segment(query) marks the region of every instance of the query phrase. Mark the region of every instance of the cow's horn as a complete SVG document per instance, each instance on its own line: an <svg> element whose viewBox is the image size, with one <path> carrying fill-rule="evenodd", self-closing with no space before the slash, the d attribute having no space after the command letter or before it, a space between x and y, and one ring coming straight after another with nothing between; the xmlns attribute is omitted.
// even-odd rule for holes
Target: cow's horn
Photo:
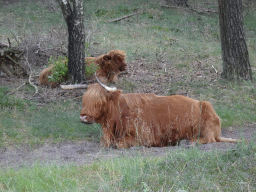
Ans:
<svg viewBox="0 0 256 192"><path fill-rule="evenodd" d="M100 82L98 78L97 77L96 73L95 72L95 77L97 81L99 84L100 85L108 91L110 92L114 92L118 89L115 87L109 87Z"/></svg>

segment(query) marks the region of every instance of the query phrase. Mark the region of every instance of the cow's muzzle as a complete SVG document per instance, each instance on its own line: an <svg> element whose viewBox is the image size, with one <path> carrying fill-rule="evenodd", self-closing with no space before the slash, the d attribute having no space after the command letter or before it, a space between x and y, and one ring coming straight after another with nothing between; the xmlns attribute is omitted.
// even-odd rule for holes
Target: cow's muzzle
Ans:
<svg viewBox="0 0 256 192"><path fill-rule="evenodd" d="M81 122L88 124L93 124L94 122L93 118L87 115L80 115L80 118Z"/></svg>

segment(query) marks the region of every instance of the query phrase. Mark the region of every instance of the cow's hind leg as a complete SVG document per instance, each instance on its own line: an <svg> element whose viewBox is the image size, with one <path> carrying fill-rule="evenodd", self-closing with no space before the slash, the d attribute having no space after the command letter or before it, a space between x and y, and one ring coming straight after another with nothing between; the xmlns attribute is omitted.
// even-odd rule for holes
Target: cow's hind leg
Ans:
<svg viewBox="0 0 256 192"><path fill-rule="evenodd" d="M217 128L217 129L219 128L214 126L216 126L211 120L207 120L202 127L199 128L199 132L200 132L199 136L191 140L192 143L203 144L216 142L216 132L213 130Z"/></svg>
<svg viewBox="0 0 256 192"><path fill-rule="evenodd" d="M200 130L200 134L199 138L197 142L200 144L202 144L216 142L216 138L220 136L221 128L220 118L219 117L215 112L212 105L207 101L202 101L201 103L200 101L201 115L201 121L199 129Z"/></svg>
<svg viewBox="0 0 256 192"><path fill-rule="evenodd" d="M203 144L216 142L216 140L211 136L203 136L197 139L193 139L192 141L189 142L200 144Z"/></svg>

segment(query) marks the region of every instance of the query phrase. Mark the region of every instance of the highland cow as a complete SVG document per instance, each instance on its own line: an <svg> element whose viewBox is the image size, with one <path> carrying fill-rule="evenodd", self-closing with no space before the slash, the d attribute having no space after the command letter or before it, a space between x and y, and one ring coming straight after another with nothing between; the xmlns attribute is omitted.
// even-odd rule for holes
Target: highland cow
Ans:
<svg viewBox="0 0 256 192"><path fill-rule="evenodd" d="M110 82L115 82L118 80L118 76L121 72L126 70L126 68L127 64L125 63L126 55L124 51L117 50L113 50L108 53L108 54L96 57L87 57L85 60L86 66L89 66L94 65L98 66L97 74L105 83ZM53 88L59 86L60 82L53 82L49 81L48 77L52 74L51 70L52 70L54 66L52 64L50 67L43 70L40 74L39 79L39 83L42 85L49 86ZM87 75L86 77L87 79L91 79L93 78ZM69 79L65 75L64 80L65 80Z"/></svg>
<svg viewBox="0 0 256 192"><path fill-rule="evenodd" d="M112 147L124 148L141 145L151 147L156 147L174 145L179 141L185 139L189 140L193 143L197 143L202 144L214 142L237 142L237 139L225 138L220 136L221 132L221 124L220 119L214 110L212 105L207 101L200 101L180 95L166 96L159 96L152 94L122 94L121 90L117 90L115 87L111 88L98 81L96 76L97 83L89 86L87 91L83 96L83 108L80 114L80 121L86 122L88 118L102 125L103 134L102 141L106 147L114 146Z"/></svg>

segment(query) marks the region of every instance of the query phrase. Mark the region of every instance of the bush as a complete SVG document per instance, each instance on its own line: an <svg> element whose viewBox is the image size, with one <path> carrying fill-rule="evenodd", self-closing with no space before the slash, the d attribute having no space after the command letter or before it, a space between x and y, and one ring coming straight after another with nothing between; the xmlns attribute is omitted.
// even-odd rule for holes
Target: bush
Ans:
<svg viewBox="0 0 256 192"><path fill-rule="evenodd" d="M50 57L48 64L54 66L52 70L51 71L52 73L48 78L50 82L60 82L65 80L65 79L68 75L68 61L67 57L58 57L57 59L53 57Z"/></svg>

